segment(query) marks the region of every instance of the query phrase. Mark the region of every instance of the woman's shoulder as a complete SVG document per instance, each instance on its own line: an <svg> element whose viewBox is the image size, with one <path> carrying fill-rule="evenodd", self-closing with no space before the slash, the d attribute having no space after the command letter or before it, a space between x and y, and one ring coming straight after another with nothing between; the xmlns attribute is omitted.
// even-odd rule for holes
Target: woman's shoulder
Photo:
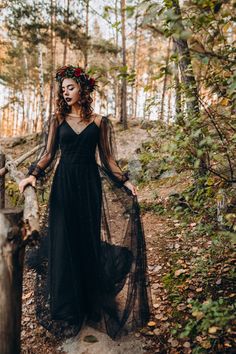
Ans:
<svg viewBox="0 0 236 354"><path fill-rule="evenodd" d="M106 117L101 114L97 113L94 112L93 115L95 124L99 127L100 127L102 120L104 120Z"/></svg>
<svg viewBox="0 0 236 354"><path fill-rule="evenodd" d="M54 112L53 114L52 112L51 123L52 123L56 125L61 125L63 123L64 119L60 113L56 112Z"/></svg>

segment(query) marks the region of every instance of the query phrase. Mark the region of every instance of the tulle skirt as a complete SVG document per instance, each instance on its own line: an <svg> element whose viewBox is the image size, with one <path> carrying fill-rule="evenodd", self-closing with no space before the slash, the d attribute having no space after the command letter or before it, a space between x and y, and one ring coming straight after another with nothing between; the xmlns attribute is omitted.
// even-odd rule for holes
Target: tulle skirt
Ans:
<svg viewBox="0 0 236 354"><path fill-rule="evenodd" d="M106 333L114 339L131 332L145 325L150 316L151 300L149 281L146 266L146 250L144 234L137 197L132 195L126 187L118 188L95 161L85 161L78 164L68 163L62 160L57 167L52 182L48 207L44 225L37 250L28 255L28 264L35 268L37 272L37 278L35 287L36 313L38 321L56 336L64 338L76 335L85 321L89 325Z"/></svg>

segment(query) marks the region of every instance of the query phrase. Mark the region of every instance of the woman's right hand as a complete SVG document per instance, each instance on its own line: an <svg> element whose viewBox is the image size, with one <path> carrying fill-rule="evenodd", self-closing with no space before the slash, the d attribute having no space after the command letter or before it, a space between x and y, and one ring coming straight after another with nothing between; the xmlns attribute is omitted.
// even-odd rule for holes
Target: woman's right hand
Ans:
<svg viewBox="0 0 236 354"><path fill-rule="evenodd" d="M24 179L20 181L19 185L19 189L20 193L23 193L26 186L30 184L31 185L34 187L36 187L36 177L32 175L28 176L30 177L24 178Z"/></svg>

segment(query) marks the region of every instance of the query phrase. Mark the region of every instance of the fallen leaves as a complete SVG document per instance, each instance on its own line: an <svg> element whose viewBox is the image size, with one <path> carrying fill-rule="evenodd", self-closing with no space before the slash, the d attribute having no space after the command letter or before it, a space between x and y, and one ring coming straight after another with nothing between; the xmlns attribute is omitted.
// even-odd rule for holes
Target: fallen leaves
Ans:
<svg viewBox="0 0 236 354"><path fill-rule="evenodd" d="M205 349L210 349L211 348L211 344L210 341L205 340L205 341L200 342L201 347L203 347Z"/></svg>
<svg viewBox="0 0 236 354"><path fill-rule="evenodd" d="M155 327L156 326L156 322L152 321L149 321L147 325L150 327Z"/></svg>
<svg viewBox="0 0 236 354"><path fill-rule="evenodd" d="M193 317L196 317L197 320L201 320L204 316L204 313L200 311L193 311L192 314Z"/></svg>
<svg viewBox="0 0 236 354"><path fill-rule="evenodd" d="M216 326L213 326L209 328L208 331L209 334L213 334L217 333L218 330L219 332L220 328Z"/></svg>
<svg viewBox="0 0 236 354"><path fill-rule="evenodd" d="M158 218L158 229L155 229L156 235L156 239L150 239L151 245L151 251L149 255L150 264L149 273L151 275L153 306L153 315L152 320L156 325L148 326L143 332L154 344L153 352L187 353L191 353L192 348L196 346L203 349L201 350L212 351L214 341L214 349L222 353L225 347L232 347L232 339L235 335L233 331L228 329L226 333L217 323L211 322L207 324L209 313L205 312L205 307L211 307L211 291L217 296L224 295L225 277L232 271L233 263L230 258L235 259L235 255L227 254L227 259L223 259L223 252L215 263L211 261L215 255L211 250L215 243L206 235L193 237L189 236L190 232L197 233L197 227L199 222L186 223L186 228L181 229L182 225L177 219L174 223L174 228L168 231L166 225L162 227L159 216ZM227 292L227 297L233 301L236 296L231 284L230 291ZM194 304L198 299L203 306L198 310ZM156 216L153 216L152 224L149 222L149 233L151 233L151 225L157 225L154 220ZM219 342L219 336L224 335L224 342ZM168 225L172 222L169 218ZM200 327L203 322L205 327ZM163 236L163 228L165 228L165 232ZM160 219L165 223L167 220ZM185 326L189 324L190 328ZM183 332L184 336L180 336Z"/></svg>
<svg viewBox="0 0 236 354"><path fill-rule="evenodd" d="M22 300L25 300L33 296L33 291L31 291L26 294L22 296Z"/></svg>
<svg viewBox="0 0 236 354"><path fill-rule="evenodd" d="M177 277L181 275L182 274L187 273L187 269L182 269L184 268L180 269L179 269L175 271L174 276Z"/></svg>
<svg viewBox="0 0 236 354"><path fill-rule="evenodd" d="M23 286L22 307L22 320L21 343L21 347L22 353L34 353L55 354L64 353L64 351L57 349L60 342L56 339L38 323L35 316L34 301L34 287L35 273L31 270L24 268Z"/></svg>

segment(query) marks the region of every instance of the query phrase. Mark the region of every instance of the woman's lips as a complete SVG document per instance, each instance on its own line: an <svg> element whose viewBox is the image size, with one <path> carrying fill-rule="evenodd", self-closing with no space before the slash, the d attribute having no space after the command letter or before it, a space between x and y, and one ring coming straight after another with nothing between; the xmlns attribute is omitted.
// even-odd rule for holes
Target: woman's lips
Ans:
<svg viewBox="0 0 236 354"><path fill-rule="evenodd" d="M73 99L69 98L64 99L68 102L69 102Z"/></svg>

